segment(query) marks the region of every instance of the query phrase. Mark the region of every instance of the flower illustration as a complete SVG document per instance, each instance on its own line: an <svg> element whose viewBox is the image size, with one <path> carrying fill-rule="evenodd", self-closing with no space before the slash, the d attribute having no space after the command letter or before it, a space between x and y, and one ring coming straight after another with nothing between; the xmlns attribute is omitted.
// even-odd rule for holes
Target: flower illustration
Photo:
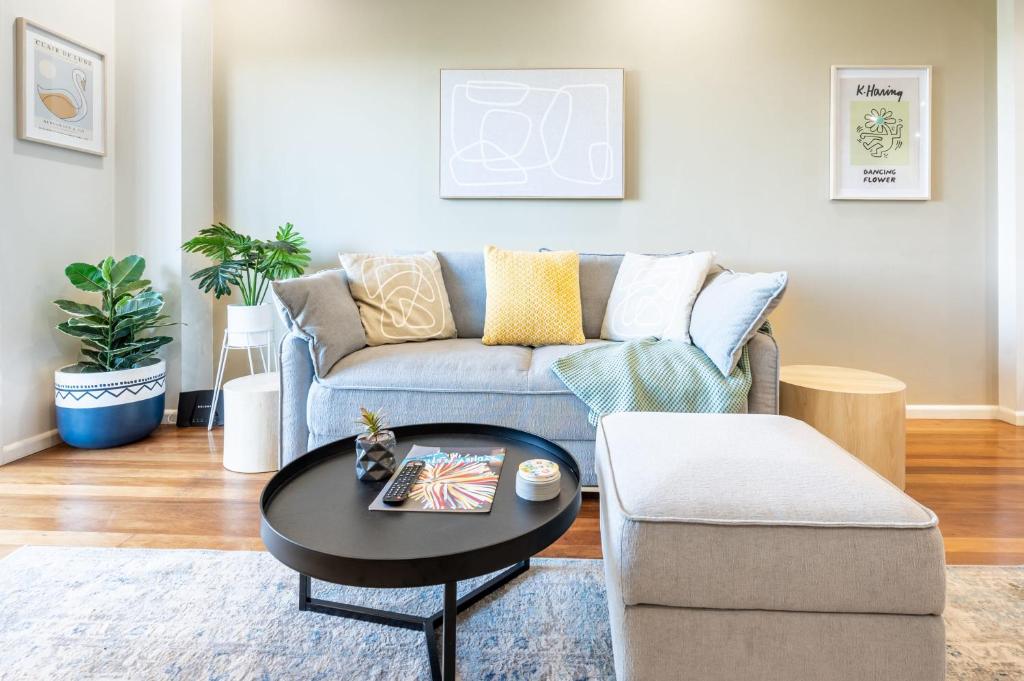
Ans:
<svg viewBox="0 0 1024 681"><path fill-rule="evenodd" d="M430 510L471 510L479 508L492 501L498 478L497 474L484 462L475 462L445 461L426 464L410 494L410 498L420 503L422 508Z"/></svg>
<svg viewBox="0 0 1024 681"><path fill-rule="evenodd" d="M891 134L891 126L895 125L896 121L892 111L888 110L883 107L879 107L864 115L865 123L868 130L887 134Z"/></svg>

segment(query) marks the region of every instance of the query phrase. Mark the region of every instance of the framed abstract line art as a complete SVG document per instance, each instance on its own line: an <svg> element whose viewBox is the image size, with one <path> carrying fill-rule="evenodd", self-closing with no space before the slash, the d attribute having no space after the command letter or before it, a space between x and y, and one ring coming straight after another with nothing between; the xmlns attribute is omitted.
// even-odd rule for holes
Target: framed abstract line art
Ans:
<svg viewBox="0 0 1024 681"><path fill-rule="evenodd" d="M513 69L509 70L443 69L440 75L440 140L439 189L441 198L533 198L624 199L623 144L623 69L580 68L576 69Z"/></svg>
<svg viewBox="0 0 1024 681"><path fill-rule="evenodd" d="M104 156L106 147L106 60L104 54L40 26L24 18L17 18L16 23L16 96L18 138Z"/></svg>
<svg viewBox="0 0 1024 681"><path fill-rule="evenodd" d="M833 66L831 72L831 152L830 165L831 199L908 200L927 200L931 198L931 66Z"/></svg>

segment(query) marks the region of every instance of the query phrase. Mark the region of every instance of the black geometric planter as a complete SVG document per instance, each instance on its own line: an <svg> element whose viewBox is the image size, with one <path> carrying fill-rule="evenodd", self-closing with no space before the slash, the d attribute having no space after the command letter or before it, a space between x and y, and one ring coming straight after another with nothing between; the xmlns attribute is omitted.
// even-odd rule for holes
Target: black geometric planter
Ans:
<svg viewBox="0 0 1024 681"><path fill-rule="evenodd" d="M357 480L368 482L376 482L387 480L395 471L396 463L393 451L396 441L393 431L387 430L382 430L373 435L364 433L356 438L356 470Z"/></svg>

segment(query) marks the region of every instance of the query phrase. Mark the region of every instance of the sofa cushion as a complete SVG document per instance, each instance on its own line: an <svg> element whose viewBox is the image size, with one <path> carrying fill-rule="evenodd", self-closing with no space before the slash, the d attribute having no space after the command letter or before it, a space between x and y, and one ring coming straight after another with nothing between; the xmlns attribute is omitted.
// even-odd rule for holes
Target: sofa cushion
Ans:
<svg viewBox="0 0 1024 681"><path fill-rule="evenodd" d="M587 422L587 407L552 376L546 377L542 371L559 355L559 347L565 352L576 350L581 346L550 346L534 362L534 349L518 346L483 346L479 339L451 339L409 344L369 347L347 356L326 376L311 385L307 407L311 446L354 434L358 429L351 418L343 418L338 414L358 414L359 406L385 409L392 425L453 421L492 424L516 428L554 440L585 441L594 438L595 430Z"/></svg>
<svg viewBox="0 0 1024 681"><path fill-rule="evenodd" d="M360 388L398 390L415 390L431 392L476 391L521 393L528 391L528 374L531 362L531 349L518 346L485 346L477 339L466 338L429 341L418 343L368 347L346 356L321 380L324 385L334 388Z"/></svg>
<svg viewBox="0 0 1024 681"><path fill-rule="evenodd" d="M693 306L689 329L692 342L708 356L726 377L736 368L746 344L758 331L781 300L786 288L788 276L786 272L747 274L726 270L710 273L703 288Z"/></svg>
<svg viewBox="0 0 1024 681"><path fill-rule="evenodd" d="M565 356L589 348L607 344L613 342L597 339L589 339L582 345L554 345L535 348L532 353L528 381L529 390L533 392L546 392L570 394L569 390L551 369L553 362Z"/></svg>
<svg viewBox="0 0 1024 681"><path fill-rule="evenodd" d="M439 261L435 253L429 251L421 254L393 255L358 253L340 253L339 258L346 272L351 293L357 304L368 344L372 346L417 341L452 338L457 335Z"/></svg>
<svg viewBox="0 0 1024 681"><path fill-rule="evenodd" d="M351 295L345 273L342 269L333 269L298 278L272 282L273 300L284 323L289 330L308 342L314 370L317 376L324 377L340 358L365 346L366 338L357 307Z"/></svg>
<svg viewBox="0 0 1024 681"><path fill-rule="evenodd" d="M610 295L624 254L579 254L579 273L584 334L586 338L600 338L601 328Z"/></svg>
<svg viewBox="0 0 1024 681"><path fill-rule="evenodd" d="M715 252L705 251L681 256L653 256L630 253L626 254L619 269L607 306L601 330L601 338L622 341L636 340L652 337L690 343L689 328L691 311L696 298L714 261Z"/></svg>
<svg viewBox="0 0 1024 681"><path fill-rule="evenodd" d="M437 252L458 336L462 338L481 338L483 333L486 303L486 294L483 256L481 252Z"/></svg>
<svg viewBox="0 0 1024 681"><path fill-rule="evenodd" d="M787 417L757 415L623 413L606 416L599 425L595 458L607 523L605 559L613 561L624 603L704 608L911 614L939 614L944 604L944 553L935 515L805 423Z"/></svg>
<svg viewBox="0 0 1024 681"><path fill-rule="evenodd" d="M582 344L584 340L579 279L579 256L573 251L536 252L503 250L493 246L487 246L484 251L487 298L483 343L490 345L520 345L539 346L559 344Z"/></svg>

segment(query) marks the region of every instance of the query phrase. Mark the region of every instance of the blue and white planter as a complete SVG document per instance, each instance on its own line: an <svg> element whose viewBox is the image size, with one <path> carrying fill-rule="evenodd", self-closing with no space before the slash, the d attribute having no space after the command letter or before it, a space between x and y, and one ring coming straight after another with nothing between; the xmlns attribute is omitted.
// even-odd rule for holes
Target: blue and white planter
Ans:
<svg viewBox="0 0 1024 681"><path fill-rule="evenodd" d="M83 448L109 448L129 443L148 436L161 422L164 416L166 363L156 358L149 364L140 368L98 373L88 373L77 371L74 365L55 371L55 397L58 431L63 440L73 446Z"/></svg>

